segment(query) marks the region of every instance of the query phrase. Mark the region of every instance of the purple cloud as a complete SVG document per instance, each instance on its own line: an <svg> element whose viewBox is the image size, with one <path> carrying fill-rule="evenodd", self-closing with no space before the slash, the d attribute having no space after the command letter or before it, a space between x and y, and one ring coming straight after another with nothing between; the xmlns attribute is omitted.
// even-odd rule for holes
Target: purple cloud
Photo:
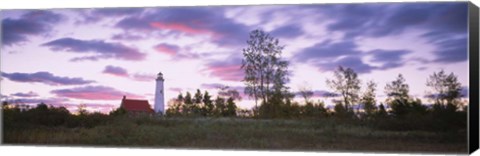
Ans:
<svg viewBox="0 0 480 156"><path fill-rule="evenodd" d="M453 3L416 3L394 4L343 4L335 5L319 10L328 15L328 17L333 21L328 27L329 30L344 32L346 38L361 36L365 36L378 37L396 34L400 33L410 28L425 29L430 31L443 32L466 32L467 4L466 2L457 2Z"/></svg>
<svg viewBox="0 0 480 156"><path fill-rule="evenodd" d="M158 44L153 47L157 52L165 54L172 56L175 56L178 52L180 48L181 47L179 47L175 45L165 43L161 43L159 44Z"/></svg>
<svg viewBox="0 0 480 156"><path fill-rule="evenodd" d="M46 35L46 34L50 33L52 29L55 24L59 23L65 19L65 17L59 14L54 13L50 11L38 10L33 10L35 11L30 11L22 15L16 19L9 18L3 19L1 24L2 40L2 44L6 46L10 46L19 43L24 42L29 40L28 38L32 36Z"/></svg>
<svg viewBox="0 0 480 156"><path fill-rule="evenodd" d="M129 76L127 70L121 67L114 66L108 65L108 67L107 65L103 71L103 73L121 77L127 77Z"/></svg>
<svg viewBox="0 0 480 156"><path fill-rule="evenodd" d="M111 43L100 40L82 40L71 38L62 38L46 43L42 44L42 46L48 46L51 50L56 51L62 51L78 53L92 53L96 55L90 56L85 57L75 58L71 61L86 60L96 60L101 59L112 58L124 60L135 61L143 60L145 58L146 54L140 52L136 49L126 46L120 43Z"/></svg>
<svg viewBox="0 0 480 156"><path fill-rule="evenodd" d="M70 101L66 98L35 98L27 97L23 97L21 98L10 98L7 102L14 104L19 104L34 105L38 104L43 103L51 105L61 105L68 101Z"/></svg>
<svg viewBox="0 0 480 156"><path fill-rule="evenodd" d="M332 97L336 97L340 96L339 94L332 92L331 92L324 90L315 90L311 92L313 92L312 98L313 97L319 98L321 97L325 97L327 98ZM301 92L295 92L295 95L298 97L300 97L304 98L300 95L302 95Z"/></svg>
<svg viewBox="0 0 480 156"><path fill-rule="evenodd" d="M334 58L342 56L351 55L358 55L362 53L360 51L356 50L357 46L353 41L343 41L335 43L331 43L330 41L326 41L324 42L318 43L310 47L304 49L299 53L298 53L293 57L296 59L303 62L308 61L314 61L319 58L325 59L326 58Z"/></svg>
<svg viewBox="0 0 480 156"><path fill-rule="evenodd" d="M66 77L56 76L48 72L25 73L8 73L2 72L1 75L6 78L12 81L19 82L28 82L33 83L35 82L58 86L59 85L78 85L89 84L94 82L96 81L86 80L82 79L84 78L74 78Z"/></svg>
<svg viewBox="0 0 480 156"><path fill-rule="evenodd" d="M365 63L364 63L360 57L354 56L348 56L337 60L326 62L315 63L314 65L316 65L320 70L325 71L333 71L337 69L339 65L340 66L347 67L353 69L355 72L360 73L369 73L373 70L378 68Z"/></svg>
<svg viewBox="0 0 480 156"><path fill-rule="evenodd" d="M124 96L130 97L133 98L143 98L143 96L138 95L126 92L119 91L113 88L104 86L87 86L83 87L79 87L67 89L63 89L55 90L51 91L51 93L57 95L55 96L73 98L77 99L94 100L119 100Z"/></svg>
<svg viewBox="0 0 480 156"><path fill-rule="evenodd" d="M97 8L93 9L82 9L77 12L83 17L76 21L76 23L83 24L88 24L98 22L102 20L103 19L110 17L123 17L141 14L145 9L143 8Z"/></svg>
<svg viewBox="0 0 480 156"><path fill-rule="evenodd" d="M445 40L438 42L434 44L437 45L437 49L434 53L436 58L432 61L442 63L452 63L466 61L468 58L468 48L467 50L468 38L466 37L461 37L463 38Z"/></svg>
<svg viewBox="0 0 480 156"><path fill-rule="evenodd" d="M290 25L282 26L278 28L275 29L271 32L272 36L276 37L293 38L297 37L304 34L302 33L304 33L301 27L302 26L292 24Z"/></svg>
<svg viewBox="0 0 480 156"><path fill-rule="evenodd" d="M135 73L137 74L133 74L131 78L134 80L139 81L151 82L156 79L156 75L152 74L143 74Z"/></svg>
<svg viewBox="0 0 480 156"><path fill-rule="evenodd" d="M94 9L92 12L93 15L98 16L106 16L110 17L115 16L121 16L132 15L141 13L146 9L144 8L124 8L118 7L116 8L104 8Z"/></svg>
<svg viewBox="0 0 480 156"><path fill-rule="evenodd" d="M203 83L205 84L201 84L201 88L210 89L218 89L224 87L225 87L225 85L218 83L211 83L207 84Z"/></svg>
<svg viewBox="0 0 480 156"><path fill-rule="evenodd" d="M405 61L403 56L412 52L405 50L385 50L379 49L365 52L363 51L357 50L358 45L354 42L349 40L344 41L333 43L329 41L322 42L316 44L311 47L306 48L293 56L293 58L300 62L305 62L313 65L317 67L323 71L331 71L335 70L338 66L342 66L347 67L354 69L357 73L368 73L374 70L385 70L398 67L403 66ZM367 56L373 56L372 61L381 64L378 66L374 66L364 62L362 59Z"/></svg>
<svg viewBox="0 0 480 156"><path fill-rule="evenodd" d="M121 40L132 41L136 41L140 40L144 38L143 36L137 35L126 33L121 33L119 34L114 34L111 38L111 39L116 40Z"/></svg>
<svg viewBox="0 0 480 156"><path fill-rule="evenodd" d="M237 23L231 19L224 17L224 8L216 7L171 7L167 8L152 9L151 11L140 16L133 16L123 19L116 24L116 27L126 30L134 30L151 33L153 31L166 31L188 35L209 35L214 42L221 46L237 46L240 44L244 44L248 36L249 28L242 24Z"/></svg>
<svg viewBox="0 0 480 156"><path fill-rule="evenodd" d="M170 91L177 92L182 92L183 89L174 87L170 87L172 88L169 88Z"/></svg>
<svg viewBox="0 0 480 156"><path fill-rule="evenodd" d="M230 56L229 58L222 60L208 61L210 62L206 64L206 68L201 71L206 73L211 76L216 77L217 77L223 80L230 81L239 81L243 80L244 76L244 72L241 68L242 63L240 62L242 61L240 57L238 57Z"/></svg>
<svg viewBox="0 0 480 156"><path fill-rule="evenodd" d="M11 96L22 97L35 97L40 96L36 93L31 91L26 93L20 93L22 92L11 94Z"/></svg>
<svg viewBox="0 0 480 156"><path fill-rule="evenodd" d="M373 55L373 57L372 61L379 63L383 63L382 64L378 69L385 70L402 66L406 63L405 62L402 57L407 54L411 53L410 51L404 50L380 50L379 49L371 51L368 53Z"/></svg>

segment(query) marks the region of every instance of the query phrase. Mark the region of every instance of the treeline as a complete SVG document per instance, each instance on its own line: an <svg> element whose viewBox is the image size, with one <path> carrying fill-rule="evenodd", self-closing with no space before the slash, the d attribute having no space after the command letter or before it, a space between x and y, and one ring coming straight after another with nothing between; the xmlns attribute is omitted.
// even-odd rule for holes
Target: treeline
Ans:
<svg viewBox="0 0 480 156"><path fill-rule="evenodd" d="M41 103L34 107L26 109L21 107L17 105L14 105L4 101L2 104L3 116L3 127L8 130L13 129L21 129L41 126L46 127L61 127L74 128L78 127L91 128L100 125L105 124L111 120L109 115L97 112L91 113L87 111L84 106L80 105L79 110L77 114L73 114L64 107L59 107L49 106L45 103Z"/></svg>
<svg viewBox="0 0 480 156"><path fill-rule="evenodd" d="M186 92L185 97L181 92L176 99L169 101L169 106L166 112L166 116L173 117L173 116L196 117L225 117L246 116L242 111L238 109L235 102L241 100L241 96L239 94L235 89L231 89L227 86L220 88L220 89L216 98L212 97L207 90L203 94L198 88L194 96L190 92Z"/></svg>
<svg viewBox="0 0 480 156"><path fill-rule="evenodd" d="M401 74L393 81L386 85L384 90L388 98L382 102L376 100L376 83L372 81L367 82L367 87L362 93L361 86L361 80L353 69L340 66L334 71L334 77L325 81L331 90L338 95L333 110L325 108L324 103L320 101L316 103L309 101L314 93L310 90L301 90L300 94L305 100L303 105L292 101L295 96L286 85L289 81L290 72L288 68L289 62L281 57L284 46L280 45L279 40L260 30L255 30L250 33L247 48L243 49L243 63L241 67L245 74L243 81L246 85L245 94L254 99L256 104L253 110L253 116L261 118L312 118L333 117L339 119L356 120L365 121L381 128L399 130L417 129L436 130L449 130L465 129L467 118L466 114L467 106L461 100L461 85L453 73L448 74L443 71L435 72L427 79L426 88L430 89L428 98L434 103L430 108L424 105L420 99L411 97L409 93L409 86Z"/></svg>

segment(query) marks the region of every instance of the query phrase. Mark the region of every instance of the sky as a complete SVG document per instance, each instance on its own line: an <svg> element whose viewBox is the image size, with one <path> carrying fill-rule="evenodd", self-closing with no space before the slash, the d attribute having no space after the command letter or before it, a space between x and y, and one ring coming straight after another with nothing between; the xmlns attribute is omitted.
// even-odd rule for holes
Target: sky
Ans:
<svg viewBox="0 0 480 156"><path fill-rule="evenodd" d="M108 112L119 106L124 94L127 98L148 100L153 106L156 74L162 72L165 79L165 91L166 103L180 93L193 92L197 89L215 94L219 86L229 86L243 92L242 49L247 47L246 41L251 30L260 29L279 39L281 45L285 46L281 57L289 61L291 74L288 85L294 93L305 87L314 91L316 99L330 101L322 95L333 92L326 84L326 80L333 78L333 72L339 65L351 68L357 72L365 89L365 82L372 80L377 83L377 98L381 101L385 98L384 87L402 73L410 87L411 96L423 99L429 92L426 83L428 76L441 70L454 73L463 87L462 92L466 94L468 89L467 18L467 2L452 2L432 3L422 2L417 3L320 4L316 5L269 5L178 7L114 8L27 10L1 10L1 51L0 55L1 83L1 100L11 100L26 104L36 104L40 102L75 110L79 104L85 104L90 111ZM245 96L238 104L240 108L251 108L255 103ZM296 100L302 102L298 95Z"/></svg>

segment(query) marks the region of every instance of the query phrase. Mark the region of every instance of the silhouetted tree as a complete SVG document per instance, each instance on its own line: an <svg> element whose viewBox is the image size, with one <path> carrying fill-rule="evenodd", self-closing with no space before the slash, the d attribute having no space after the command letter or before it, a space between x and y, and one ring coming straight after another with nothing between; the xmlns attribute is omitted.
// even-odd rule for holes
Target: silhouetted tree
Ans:
<svg viewBox="0 0 480 156"><path fill-rule="evenodd" d="M226 108L224 112L223 111L223 116L227 116L232 117L236 116L236 113L237 107L234 101L234 98L233 97L229 97L227 100Z"/></svg>
<svg viewBox="0 0 480 156"><path fill-rule="evenodd" d="M451 111L455 111L460 107L461 87L461 83L458 82L457 77L457 76L453 74L453 72L447 75L442 69L439 73L435 72L431 75L429 77L427 80L427 86L431 88L431 93L429 97L435 101L435 103L439 109L445 109L445 110L449 109Z"/></svg>
<svg viewBox="0 0 480 156"><path fill-rule="evenodd" d="M385 118L388 114L383 103L381 103L378 108L378 112L377 110L376 115L378 118Z"/></svg>
<svg viewBox="0 0 480 156"><path fill-rule="evenodd" d="M192 107L192 113L195 115L202 115L202 110L201 110L203 106L203 96L200 90L198 88L194 96L193 101L194 103Z"/></svg>
<svg viewBox="0 0 480 156"><path fill-rule="evenodd" d="M213 115L213 111L215 107L213 104L213 100L212 102L211 97L207 91L205 91L203 98L204 107L203 108L203 112L204 116L209 116Z"/></svg>
<svg viewBox="0 0 480 156"><path fill-rule="evenodd" d="M276 104L270 103L270 100L282 101L284 97L278 95L283 93L285 89L285 85L288 80L288 75L287 70L288 62L281 59L281 54L284 46L279 45L279 40L260 30L253 30L250 34L249 40L247 40L248 47L243 49L243 58L241 67L245 72L244 82L246 83L245 93L255 99L256 107L258 107L257 100L261 98L261 104L267 104L278 105ZM276 98L281 98L281 100L277 100L272 98L275 94ZM265 108L275 108L277 107L263 107Z"/></svg>
<svg viewBox="0 0 480 156"><path fill-rule="evenodd" d="M125 109L121 107L116 108L118 109L113 110L110 112L109 113L110 116L121 116L126 114L127 113Z"/></svg>
<svg viewBox="0 0 480 156"><path fill-rule="evenodd" d="M373 116L377 108L376 106L376 102L375 98L376 94L375 93L376 87L376 83L372 81L368 81L370 82L367 82L367 86L366 90L363 94L361 101L362 105L363 103L363 107L365 114L365 116L368 118Z"/></svg>
<svg viewBox="0 0 480 156"><path fill-rule="evenodd" d="M387 97L387 102L390 106L392 109L392 114L396 116L396 117L400 117L404 116L408 113L409 109L409 102L408 100L410 99L409 94L409 88L408 84L406 84L405 80L402 75L403 74L399 74L397 78L397 79L386 85L385 90L386 95L387 93L388 99Z"/></svg>
<svg viewBox="0 0 480 156"><path fill-rule="evenodd" d="M192 96L191 96L190 92L187 91L185 97L183 99L183 106L182 113L185 115L190 115L192 114L193 104Z"/></svg>
<svg viewBox="0 0 480 156"><path fill-rule="evenodd" d="M305 105L306 104L310 102L310 99L313 95L313 91L309 88L305 86L301 87L300 87L299 91L300 95L304 98Z"/></svg>
<svg viewBox="0 0 480 156"><path fill-rule="evenodd" d="M215 101L215 105L214 112L215 116L223 116L224 111L225 113L226 108L225 99L219 96L218 95Z"/></svg>
<svg viewBox="0 0 480 156"><path fill-rule="evenodd" d="M438 129L454 130L459 128L466 129L466 123L467 115L466 111L461 111L458 109L462 107L462 102L460 101L461 95L461 83L457 81L457 76L453 74L453 72L447 75L442 69L439 73L435 72L427 79L427 86L431 89L429 98L433 100L434 104L432 108L432 118L437 120L434 120L434 125Z"/></svg>
<svg viewBox="0 0 480 156"><path fill-rule="evenodd" d="M340 108L337 110L342 111L344 110L346 113L350 114L354 114L352 113L348 113L349 112L353 112L353 109L351 105L355 104L358 100L359 99L360 81L357 75L352 68L344 68L340 65L337 70L334 71L334 79L327 79L327 85L341 96L344 109L340 109ZM337 105L339 106L335 106L335 107L339 107L343 105Z"/></svg>

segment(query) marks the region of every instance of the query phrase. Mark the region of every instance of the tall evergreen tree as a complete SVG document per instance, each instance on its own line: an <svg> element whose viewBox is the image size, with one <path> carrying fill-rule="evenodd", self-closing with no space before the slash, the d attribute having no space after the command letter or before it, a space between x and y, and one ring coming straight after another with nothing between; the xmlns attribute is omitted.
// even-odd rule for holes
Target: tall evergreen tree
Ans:
<svg viewBox="0 0 480 156"><path fill-rule="evenodd" d="M203 115L205 116L209 116L213 115L214 106L213 104L213 100L212 102L211 97L207 91L205 91L203 95L204 95L203 98L203 105L204 103L203 111Z"/></svg>

